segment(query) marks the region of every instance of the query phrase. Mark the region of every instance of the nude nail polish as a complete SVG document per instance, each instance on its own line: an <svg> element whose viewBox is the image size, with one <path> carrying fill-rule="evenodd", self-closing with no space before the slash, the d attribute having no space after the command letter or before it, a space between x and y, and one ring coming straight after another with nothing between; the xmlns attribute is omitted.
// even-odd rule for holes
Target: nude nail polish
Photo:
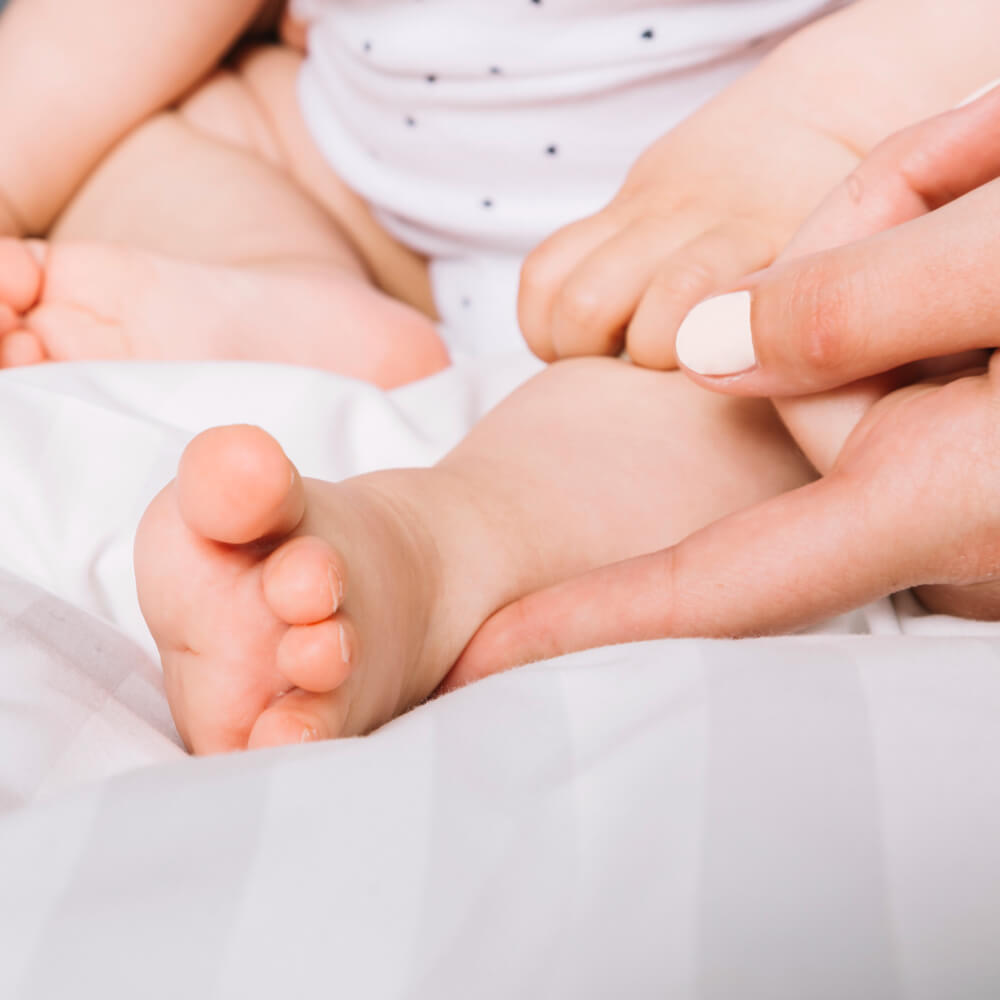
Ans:
<svg viewBox="0 0 1000 1000"><path fill-rule="evenodd" d="M750 370L757 365L750 322L751 297L749 291L737 291L705 300L690 311L681 325L676 338L676 351L678 359L685 367L698 374L713 376L734 375Z"/></svg>

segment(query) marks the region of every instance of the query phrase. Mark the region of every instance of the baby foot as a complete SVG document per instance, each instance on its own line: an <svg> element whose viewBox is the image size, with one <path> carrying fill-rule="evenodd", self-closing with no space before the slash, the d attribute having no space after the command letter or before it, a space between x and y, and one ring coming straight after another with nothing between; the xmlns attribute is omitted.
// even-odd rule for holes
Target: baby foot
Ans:
<svg viewBox="0 0 1000 1000"><path fill-rule="evenodd" d="M384 294L346 267L308 259L241 265L209 265L113 245L62 243L0 239L0 368L51 361L95 359L226 359L283 362L323 368L390 387L431 374L447 366L448 356L429 318Z"/></svg>
<svg viewBox="0 0 1000 1000"><path fill-rule="evenodd" d="M382 473L337 484L302 479L275 441L256 427L230 427L204 432L186 448L176 479L153 501L138 530L135 557L140 604L162 656L168 698L181 735L195 752L219 752L363 734L425 699L436 687L488 610L451 593L442 602L442 547L423 526L418 505L401 498L400 475L419 497L419 481L434 470ZM432 492L426 501L448 520L447 498Z"/></svg>

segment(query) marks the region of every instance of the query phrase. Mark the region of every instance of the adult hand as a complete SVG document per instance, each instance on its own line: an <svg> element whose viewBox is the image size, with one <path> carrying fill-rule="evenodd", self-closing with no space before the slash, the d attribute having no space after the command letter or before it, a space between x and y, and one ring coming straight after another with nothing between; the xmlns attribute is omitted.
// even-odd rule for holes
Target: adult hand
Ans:
<svg viewBox="0 0 1000 1000"><path fill-rule="evenodd" d="M722 333L721 344L678 345L680 357L713 374L690 373L705 385L728 393L781 396L824 390L892 369L888 395L862 394L868 409L852 429L845 425L831 470L816 482L710 525L669 549L606 567L523 598L494 615L479 631L442 687L448 689L521 663L610 643L669 636L741 636L789 631L908 587L919 587L922 600L934 609L971 617L1000 617L1000 355L973 355L978 368L904 384L910 362L1000 345L1000 180L1000 89L970 106L900 134L883 145L828 200L807 227L854 238L859 230L896 227L873 237L776 266L748 283L749 301L741 303L743 327L704 328L703 335Z"/></svg>

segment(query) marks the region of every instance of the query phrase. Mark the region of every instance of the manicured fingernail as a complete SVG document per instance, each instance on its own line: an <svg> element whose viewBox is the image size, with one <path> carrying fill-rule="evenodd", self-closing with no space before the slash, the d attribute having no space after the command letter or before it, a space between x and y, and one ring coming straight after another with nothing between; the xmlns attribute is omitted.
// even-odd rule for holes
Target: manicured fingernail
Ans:
<svg viewBox="0 0 1000 1000"><path fill-rule="evenodd" d="M998 78L978 89L959 103L955 108L960 108L972 103L1000 86L1000 78Z"/></svg>
<svg viewBox="0 0 1000 1000"><path fill-rule="evenodd" d="M679 360L685 367L699 374L716 376L737 374L754 368L757 364L750 323L751 297L749 291L737 291L705 300L690 311L681 325L676 338L676 353Z"/></svg>

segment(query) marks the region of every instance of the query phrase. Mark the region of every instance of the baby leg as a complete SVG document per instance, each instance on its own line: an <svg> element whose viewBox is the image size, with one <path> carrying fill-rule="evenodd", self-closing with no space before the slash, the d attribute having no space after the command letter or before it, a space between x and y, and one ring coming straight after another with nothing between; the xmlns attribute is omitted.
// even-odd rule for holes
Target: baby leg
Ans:
<svg viewBox="0 0 1000 1000"><path fill-rule="evenodd" d="M51 233L51 241L0 241L0 364L107 357L160 358L238 358L310 364L392 386L441 369L448 361L427 312L426 276L418 260L380 231L362 204L323 165L298 116L293 88L300 57L273 48L248 55L236 70L220 72L173 111L156 116L124 139L91 177ZM391 291L407 295L413 306L376 287L371 259L400 281Z"/></svg>
<svg viewBox="0 0 1000 1000"><path fill-rule="evenodd" d="M675 373L652 373L609 359L587 359L553 365L504 402L434 469L383 471L337 484L299 479L275 441L255 428L222 428L197 437L184 455L177 479L153 502L137 534L136 565L141 603L163 659L170 701L181 732L195 751L217 751L363 733L415 705L432 692L485 617L518 596L600 564L666 546L722 515L807 482L812 474L766 403L712 396Z"/></svg>

